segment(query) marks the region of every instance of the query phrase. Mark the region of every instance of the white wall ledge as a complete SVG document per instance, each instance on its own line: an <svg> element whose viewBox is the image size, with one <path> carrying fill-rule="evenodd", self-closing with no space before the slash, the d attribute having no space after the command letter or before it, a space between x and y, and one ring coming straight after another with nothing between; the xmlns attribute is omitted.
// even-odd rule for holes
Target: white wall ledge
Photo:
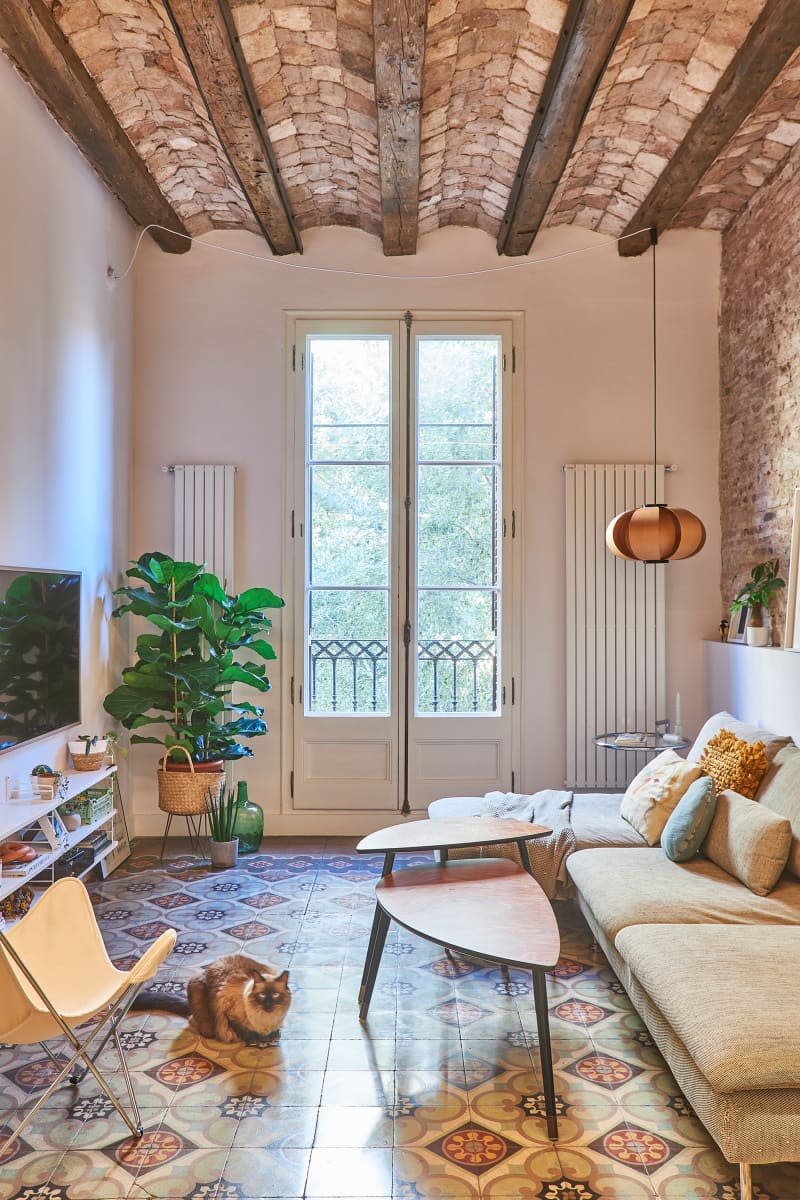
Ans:
<svg viewBox="0 0 800 1200"><path fill-rule="evenodd" d="M742 644L708 640L703 643L705 694L705 709L707 714L726 709L742 720L758 724L777 733L790 735L800 745L800 652L780 647L755 648Z"/></svg>

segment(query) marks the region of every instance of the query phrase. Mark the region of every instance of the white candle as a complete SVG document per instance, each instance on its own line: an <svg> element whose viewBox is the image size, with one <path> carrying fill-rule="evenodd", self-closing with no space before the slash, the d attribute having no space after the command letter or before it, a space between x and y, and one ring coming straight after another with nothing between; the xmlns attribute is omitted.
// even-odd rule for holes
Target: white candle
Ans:
<svg viewBox="0 0 800 1200"><path fill-rule="evenodd" d="M678 735L682 735L682 726L681 703L680 692L676 693L675 710L675 723L674 732Z"/></svg>

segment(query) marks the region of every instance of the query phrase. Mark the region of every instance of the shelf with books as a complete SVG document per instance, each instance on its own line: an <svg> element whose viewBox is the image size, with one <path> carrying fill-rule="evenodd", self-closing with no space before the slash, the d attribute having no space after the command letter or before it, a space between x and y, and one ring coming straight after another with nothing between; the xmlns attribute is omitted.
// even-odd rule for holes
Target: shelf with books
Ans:
<svg viewBox="0 0 800 1200"><path fill-rule="evenodd" d="M50 792L37 800L0 802L0 842L17 841L29 846L37 853L35 858L15 864L5 864L0 875L0 903L26 885L48 886L59 876L59 865L67 855L75 861L75 869L65 872L82 878L101 863L104 877L128 851L127 830L121 812L121 800L115 766L111 765L96 771L67 773L65 789L55 796ZM98 789L106 781L113 786L113 806L93 819L68 831L61 815L72 800L78 802L84 793ZM83 862L78 850L85 844L88 860L90 851L95 850L89 861ZM121 831L117 833L115 823L121 818ZM105 831L105 838L95 836Z"/></svg>

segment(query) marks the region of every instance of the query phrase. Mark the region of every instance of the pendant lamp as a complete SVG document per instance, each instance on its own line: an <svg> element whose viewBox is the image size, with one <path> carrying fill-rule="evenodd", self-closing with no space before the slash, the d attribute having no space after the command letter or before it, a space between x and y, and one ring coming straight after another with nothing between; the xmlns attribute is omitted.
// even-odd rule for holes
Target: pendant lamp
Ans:
<svg viewBox="0 0 800 1200"><path fill-rule="evenodd" d="M680 508L672 508L656 501L657 427L657 351L656 328L656 257L657 231L653 228L650 232L652 251L652 274L653 428L653 502L617 515L609 523L606 533L606 543L610 551L618 557L628 560L655 563L662 563L691 557L699 552L705 543L706 532L702 521L690 511Z"/></svg>

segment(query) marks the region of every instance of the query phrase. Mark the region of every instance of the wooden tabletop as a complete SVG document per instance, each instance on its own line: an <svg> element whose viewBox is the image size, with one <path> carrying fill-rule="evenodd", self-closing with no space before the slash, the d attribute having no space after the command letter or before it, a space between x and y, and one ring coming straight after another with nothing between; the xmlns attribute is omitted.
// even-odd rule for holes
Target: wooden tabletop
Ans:
<svg viewBox="0 0 800 1200"><path fill-rule="evenodd" d="M510 818L486 817L468 817L449 819L427 819L395 825L374 832L364 837L355 848L361 853L385 853L429 850L501 843L544 836L552 832L550 827Z"/></svg>
<svg viewBox="0 0 800 1200"><path fill-rule="evenodd" d="M461 952L523 968L556 966L560 950L559 930L549 901L536 881L516 864L504 859L453 860L448 865L409 867L385 877L376 887L376 900L387 915L409 931Z"/></svg>

